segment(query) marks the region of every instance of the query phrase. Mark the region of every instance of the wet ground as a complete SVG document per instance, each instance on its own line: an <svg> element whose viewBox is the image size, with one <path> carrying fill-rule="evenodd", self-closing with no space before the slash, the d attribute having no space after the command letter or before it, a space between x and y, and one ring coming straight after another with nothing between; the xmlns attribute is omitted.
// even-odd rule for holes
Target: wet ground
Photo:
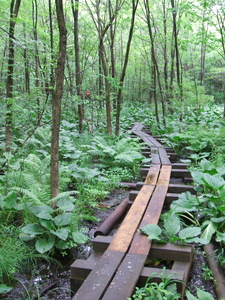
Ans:
<svg viewBox="0 0 225 300"><path fill-rule="evenodd" d="M32 271L32 274L16 274L18 282L8 295L0 297L0 299L9 300L40 300L38 299L47 300L71 300L70 279L70 270L69 272L70 264L77 258L82 258L84 259L88 257L92 251L90 241L89 243L79 248L73 249L68 257L62 258L63 268L54 266L50 267L44 263L40 265ZM214 289L214 284L213 280L204 280L204 270L207 270L207 261L202 248L196 246L193 268L192 268L188 283L188 288L191 293L195 294L195 287L206 290L212 294L215 300L217 298ZM102 220L106 219L107 217L123 199L127 197L129 192L125 191L117 190L108 198L103 202L106 207L96 210L96 216ZM101 223L88 223L84 225L89 229L87 233L92 239L95 231Z"/></svg>

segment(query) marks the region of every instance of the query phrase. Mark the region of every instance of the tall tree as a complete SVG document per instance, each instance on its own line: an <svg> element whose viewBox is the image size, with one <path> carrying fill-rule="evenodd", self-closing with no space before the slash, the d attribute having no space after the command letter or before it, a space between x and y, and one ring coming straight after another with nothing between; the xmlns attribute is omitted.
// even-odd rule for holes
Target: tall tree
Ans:
<svg viewBox="0 0 225 300"><path fill-rule="evenodd" d="M14 44L15 40L14 33L15 33L16 19L17 18L21 2L21 0L11 0L10 7L10 18L9 29L8 50L8 68L7 72L6 89L6 118L5 131L6 147L6 151L11 151L12 135L12 116L13 96L13 87L14 81L13 83L14 67L15 46Z"/></svg>
<svg viewBox="0 0 225 300"><path fill-rule="evenodd" d="M136 11L138 6L139 0L132 0L132 14L130 27L129 34L126 51L125 58L119 83L119 87L117 95L117 102L116 121L116 135L119 135L120 123L120 116L122 97L122 91L127 67L129 56L131 43L133 35L135 19Z"/></svg>
<svg viewBox="0 0 225 300"><path fill-rule="evenodd" d="M180 58L178 41L178 37L177 18L177 14L178 8L179 7L175 6L175 1L173 0L171 0L172 12L173 27L174 43L176 59L176 67L177 83L179 88L180 96L180 101L183 102L183 94L182 77L180 63Z"/></svg>
<svg viewBox="0 0 225 300"><path fill-rule="evenodd" d="M153 79L154 90L155 88L156 77L157 77L157 81L161 98L162 109L163 115L163 122L165 125L165 117L166 111L164 95L162 86L160 73L159 66L156 54L155 40L154 39L153 32L153 28L151 18L151 14L150 10L149 1L148 0L144 0L145 11L146 13L146 18L149 34L151 45L151 53L152 65L153 71L156 73L153 75L154 81ZM155 102L155 106L156 118L159 123L158 111L158 108L157 101L156 97L154 98Z"/></svg>
<svg viewBox="0 0 225 300"><path fill-rule="evenodd" d="M83 101L82 82L81 69L80 64L79 35L78 15L79 9L79 0L71 0L72 9L74 21L74 31L73 29L74 37L74 44L75 56L76 76L76 89L77 95L81 101L82 99ZM82 133L83 131L84 108L83 102L82 104L78 104L79 125L79 132Z"/></svg>
<svg viewBox="0 0 225 300"><path fill-rule="evenodd" d="M51 168L50 172L51 190L51 198L56 197L59 193L59 137L60 131L61 109L61 103L63 95L64 77L65 63L66 57L67 35L67 31L63 7L63 0L55 0L56 8L57 19L59 32L59 47L57 64L56 71L56 84L53 96L52 115L52 127L51 150Z"/></svg>

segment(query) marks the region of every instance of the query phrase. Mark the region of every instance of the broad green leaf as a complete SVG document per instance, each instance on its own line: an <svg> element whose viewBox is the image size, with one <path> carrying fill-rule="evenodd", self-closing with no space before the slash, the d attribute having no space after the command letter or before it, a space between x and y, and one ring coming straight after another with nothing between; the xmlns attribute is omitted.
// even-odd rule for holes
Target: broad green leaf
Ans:
<svg viewBox="0 0 225 300"><path fill-rule="evenodd" d="M140 228L140 231L148 236L149 239L154 239L158 240L160 239L159 236L160 236L162 232L161 228L157 225L153 224L148 224L144 226L145 227Z"/></svg>
<svg viewBox="0 0 225 300"><path fill-rule="evenodd" d="M80 231L76 231L72 233L72 235L74 242L79 243L77 244L82 244L87 242L89 238L81 232Z"/></svg>
<svg viewBox="0 0 225 300"><path fill-rule="evenodd" d="M178 216L174 213L168 213L165 218L164 221L164 226L166 230L170 235L174 235L178 233L180 230L180 220Z"/></svg>
<svg viewBox="0 0 225 300"><path fill-rule="evenodd" d="M68 243L62 240L61 240L55 244L56 248L63 250L68 249Z"/></svg>
<svg viewBox="0 0 225 300"><path fill-rule="evenodd" d="M53 210L50 206L46 205L39 205L37 206L33 206L29 208L34 214L37 214L42 212L51 213L53 212Z"/></svg>
<svg viewBox="0 0 225 300"><path fill-rule="evenodd" d="M39 221L42 226L49 230L54 230L54 224L52 220L48 220L40 219Z"/></svg>
<svg viewBox="0 0 225 300"><path fill-rule="evenodd" d="M225 214L225 205L222 205L218 207L218 210L224 214Z"/></svg>
<svg viewBox="0 0 225 300"><path fill-rule="evenodd" d="M171 209L172 210L176 212L196 211L198 208L198 206L200 203L199 199L191 194L190 192L185 192L180 195L178 200L172 202L170 207Z"/></svg>
<svg viewBox="0 0 225 300"><path fill-rule="evenodd" d="M220 218L213 217L215 218L211 218L211 221L215 223L221 223L225 221L225 217L218 217Z"/></svg>
<svg viewBox="0 0 225 300"><path fill-rule="evenodd" d="M73 200L69 197L65 197L67 196L63 197L58 200L56 205L62 210L65 211L72 211L74 208Z"/></svg>
<svg viewBox="0 0 225 300"><path fill-rule="evenodd" d="M68 237L69 231L69 229L67 228L61 228L55 231L51 231L51 233L52 233L60 238L60 239L65 241Z"/></svg>
<svg viewBox="0 0 225 300"><path fill-rule="evenodd" d="M51 238L42 238L37 240L35 244L35 247L38 252L42 254L52 249L55 243L55 238L53 237L49 237Z"/></svg>
<svg viewBox="0 0 225 300"><path fill-rule="evenodd" d="M216 236L216 241L219 242L225 242L225 233L217 231Z"/></svg>
<svg viewBox="0 0 225 300"><path fill-rule="evenodd" d="M12 287L10 287L5 284L0 284L0 294L4 294L10 292L8 291L12 290Z"/></svg>
<svg viewBox="0 0 225 300"><path fill-rule="evenodd" d="M186 295L188 300L200 300L194 296L188 291L186 291Z"/></svg>
<svg viewBox="0 0 225 300"><path fill-rule="evenodd" d="M201 235L201 238L205 240L206 240L209 244L211 240L213 235L216 231L217 230L217 226L212 222L211 221Z"/></svg>
<svg viewBox="0 0 225 300"><path fill-rule="evenodd" d="M205 291L198 289L200 288L195 288L197 289L197 296L198 296L200 300L213 300L214 298L209 292L205 292Z"/></svg>
<svg viewBox="0 0 225 300"><path fill-rule="evenodd" d="M55 225L58 226L58 227L67 225L71 223L72 213L63 213L65 214L61 214L55 217L54 220Z"/></svg>
<svg viewBox="0 0 225 300"><path fill-rule="evenodd" d="M195 237L199 235L200 235L201 232L201 228L199 227L188 227L184 229L182 229L179 233L179 237L184 240Z"/></svg>
<svg viewBox="0 0 225 300"><path fill-rule="evenodd" d="M191 173L191 174L194 180L195 181L199 184L204 184L203 178L204 174L203 172L198 171L194 171L192 172Z"/></svg>
<svg viewBox="0 0 225 300"><path fill-rule="evenodd" d="M216 174L217 175L204 174L203 179L204 184L205 182L206 187L207 187L215 191L219 190L220 188L224 186L225 182L223 178L220 175Z"/></svg>
<svg viewBox="0 0 225 300"><path fill-rule="evenodd" d="M36 235L44 233L44 231L39 224L36 224L32 223L34 224L29 224L23 227L22 227L21 231L23 232L21 233L26 233L30 235Z"/></svg>

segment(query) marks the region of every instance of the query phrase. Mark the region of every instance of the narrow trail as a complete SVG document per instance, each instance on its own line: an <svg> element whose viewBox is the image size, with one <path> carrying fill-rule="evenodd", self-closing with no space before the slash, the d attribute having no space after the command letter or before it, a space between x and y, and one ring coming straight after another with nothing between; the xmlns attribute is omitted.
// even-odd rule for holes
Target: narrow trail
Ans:
<svg viewBox="0 0 225 300"><path fill-rule="evenodd" d="M168 244L154 246L151 242L145 235L141 234L139 229L147 224L158 224L159 219L162 212L169 203L177 198L181 192L188 191L195 193L193 186L184 184L171 183L171 176L183 178L183 182L190 182L190 175L185 164L176 163L176 155L170 148L164 148L160 142L151 136L150 132L146 131L141 123L135 123L131 130L133 135L141 139L146 145L143 154L151 158L151 164L142 168L141 173L143 177L143 182L136 183L136 190L130 192L129 199L124 201L119 217L119 219L126 209L123 219L116 233L112 236L107 235L110 230L110 225L112 222L108 220L103 224L108 230L98 230L93 241L93 252L87 260L78 259L71 265L71 277L72 289L75 294L72 299L75 300L84 300L88 299L101 300L125 300L132 295L135 285L143 286L150 275L154 274L153 280L157 281L161 278L162 268L152 268L146 265L146 262L149 257L171 261L171 269L166 270L166 275L169 275L178 280L178 291L184 296L185 290L193 259L193 247ZM114 224L116 218L114 215Z"/></svg>

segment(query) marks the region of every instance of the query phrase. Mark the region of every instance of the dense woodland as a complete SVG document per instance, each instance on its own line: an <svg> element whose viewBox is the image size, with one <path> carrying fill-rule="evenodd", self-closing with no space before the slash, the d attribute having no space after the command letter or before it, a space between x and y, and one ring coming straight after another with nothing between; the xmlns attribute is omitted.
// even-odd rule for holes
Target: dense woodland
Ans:
<svg viewBox="0 0 225 300"><path fill-rule="evenodd" d="M178 152L194 162L194 169L203 158L202 169L206 161L214 166L224 165L223 147L225 90L225 2L221 0L141 0L0 0L0 7L0 89L2 113L0 119L1 126L0 145L0 216L3 241L7 236L10 240L0 254L1 258L11 251L10 243L18 247L13 247L15 262L10 257L7 263L0 262L0 284L7 289L3 283L11 284L15 270L20 267L26 253L28 261L35 256L47 259L58 251L62 252L87 240L81 221L94 219L93 208L117 186L119 181L137 179L140 163L146 160L140 153L141 145L130 138L128 130L133 121L139 121L148 125L154 133L164 136L164 141ZM218 169L214 174L222 180L225 172ZM194 174L196 181L202 184L203 180Z"/></svg>

